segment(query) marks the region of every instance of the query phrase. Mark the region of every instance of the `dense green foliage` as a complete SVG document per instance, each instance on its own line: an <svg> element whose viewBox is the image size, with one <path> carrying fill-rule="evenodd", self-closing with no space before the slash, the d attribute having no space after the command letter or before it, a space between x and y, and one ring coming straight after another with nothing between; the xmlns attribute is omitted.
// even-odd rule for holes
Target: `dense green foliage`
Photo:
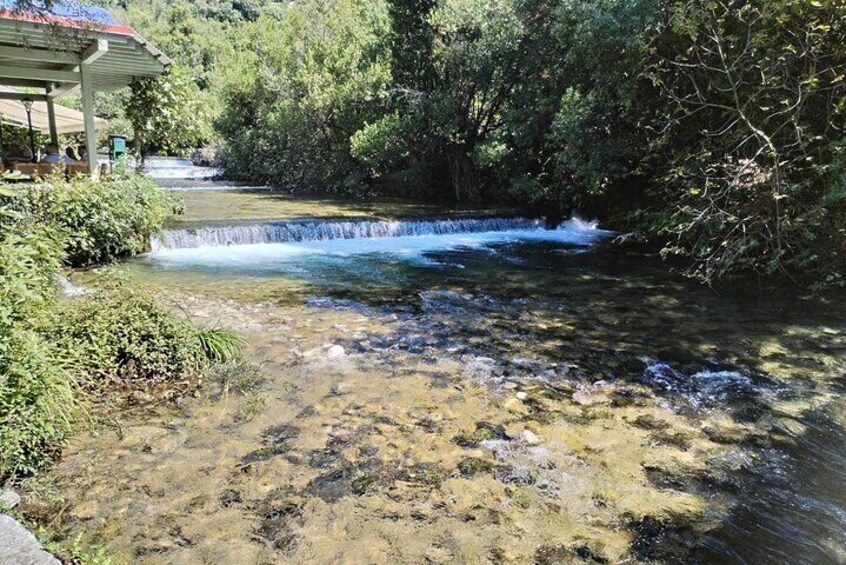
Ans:
<svg viewBox="0 0 846 565"><path fill-rule="evenodd" d="M350 152L350 137L370 119L376 119L382 103L380 92L386 87L389 78L388 57L380 48L381 37L388 31L388 21L379 3L368 0L341 0L336 2L309 2L291 5L280 19L262 17L253 25L245 27L236 40L234 57L220 75L226 87L222 95L226 110L219 121L220 131L227 141L224 157L231 175L285 186L327 190L361 187L366 179ZM358 27L349 26L350 21L358 23Z"/></svg>
<svg viewBox="0 0 846 565"><path fill-rule="evenodd" d="M656 196L673 207L662 228L677 238L679 245L669 250L693 256L697 261L697 273L709 281L739 267L760 272L823 273L830 283L841 282L846 261L846 178L841 164L846 122L846 3L831 0L811 1L779 0L771 2L697 2L672 4L665 33L654 42L655 58L647 72L660 89L669 109L663 114L665 133L654 157L671 166L662 168L664 176L657 179Z"/></svg>
<svg viewBox="0 0 846 565"><path fill-rule="evenodd" d="M197 330L144 293L118 283L108 283L83 296L67 299L59 298L58 270L63 262L91 264L134 252L144 246L151 230L156 230L174 203L149 181L131 178L98 185L82 178L70 182L61 180L16 191L0 186L0 478L33 474L56 456L91 397L104 395L118 387L143 386L160 383L179 383L191 379L210 361L233 359L241 343L236 335L222 330Z"/></svg>
<svg viewBox="0 0 846 565"><path fill-rule="evenodd" d="M49 327L57 347L62 353L67 368L77 375L82 385L96 390L110 383L131 384L134 380L150 383L181 379L193 374L197 368L198 359L194 336L196 331L186 322L161 307L151 296L128 285L109 284L98 288L96 294L66 303L57 308Z"/></svg>
<svg viewBox="0 0 846 565"><path fill-rule="evenodd" d="M131 93L126 102L125 114L132 127L135 153L143 159L152 150L175 154L196 147L209 136L208 119L198 86L191 77L182 67L172 66L162 76L136 81L131 88Z"/></svg>
<svg viewBox="0 0 846 565"><path fill-rule="evenodd" d="M61 177L28 187L17 205L37 222L52 227L64 236L65 262L70 266L79 267L107 262L145 250L151 234L159 230L165 218L173 214L177 202L172 195L139 175L104 183L94 182L82 177L69 181Z"/></svg>
<svg viewBox="0 0 846 565"><path fill-rule="evenodd" d="M20 221L19 217L10 216L7 209L0 207L0 263L0 476L10 472L31 473L53 454L55 447L65 435L77 411L73 380L64 375L55 362L54 350L48 337L35 329L53 302L55 291L55 276L61 255L61 244L47 229Z"/></svg>
<svg viewBox="0 0 846 565"><path fill-rule="evenodd" d="M846 4L837 0L409 0L328 0L227 2L220 0L121 0L106 3L182 65L205 112L168 113L171 117L198 116L202 140L221 145L226 174L235 178L271 183L289 188L363 194L378 191L443 200L516 202L553 218L576 212L598 215L614 228L639 231L664 244L664 252L688 258L691 274L711 282L736 272L777 273L826 285L841 284L846 266L844 247L844 168ZM163 139L151 145L170 151L186 146L187 142L170 146Z"/></svg>

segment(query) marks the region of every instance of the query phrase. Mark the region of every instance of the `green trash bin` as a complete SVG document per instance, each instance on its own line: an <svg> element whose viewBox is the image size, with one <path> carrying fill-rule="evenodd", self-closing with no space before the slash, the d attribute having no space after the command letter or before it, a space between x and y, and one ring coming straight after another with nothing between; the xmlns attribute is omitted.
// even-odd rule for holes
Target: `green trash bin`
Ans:
<svg viewBox="0 0 846 565"><path fill-rule="evenodd" d="M112 161L116 161L127 153L127 141L125 136L111 135L109 138L109 148L110 158Z"/></svg>

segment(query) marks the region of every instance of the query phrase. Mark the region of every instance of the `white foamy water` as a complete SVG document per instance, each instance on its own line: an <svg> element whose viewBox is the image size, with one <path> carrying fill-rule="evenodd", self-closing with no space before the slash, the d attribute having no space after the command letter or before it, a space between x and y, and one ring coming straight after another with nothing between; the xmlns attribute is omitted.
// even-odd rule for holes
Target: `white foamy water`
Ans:
<svg viewBox="0 0 846 565"><path fill-rule="evenodd" d="M199 180L208 179L221 175L221 170L217 168L193 166L189 167L153 167L145 169L145 174L152 179L168 180L169 179L182 179Z"/></svg>
<svg viewBox="0 0 846 565"><path fill-rule="evenodd" d="M188 179L197 180L213 178L221 174L221 170L217 168L196 166L189 160L185 159L161 157L149 157L145 163L144 171L147 176L153 179L167 180L170 179Z"/></svg>
<svg viewBox="0 0 846 565"><path fill-rule="evenodd" d="M556 229L544 229L542 220L518 219L479 219L409 222L290 222L238 227L204 228L195 232L180 230L164 233L153 245L153 252L148 255L155 262L167 265L201 265L219 267L272 263L295 257L316 254L346 256L364 254L387 254L403 256L419 256L428 252L464 248L477 248L495 244L525 241L541 241L588 246L610 233L600 229L594 224L576 220L566 222Z"/></svg>
<svg viewBox="0 0 846 565"><path fill-rule="evenodd" d="M545 229L543 220L523 218L469 218L465 219L420 221L341 221L321 220L275 221L252 225L230 226L214 226L189 229L166 230L152 239L152 250L198 248L228 246L245 246L262 244L332 241L336 240L400 238L405 237L457 235L496 233L517 233L548 239L557 239L563 234L581 233L586 234L598 232L596 224L577 219L570 220L554 231Z"/></svg>

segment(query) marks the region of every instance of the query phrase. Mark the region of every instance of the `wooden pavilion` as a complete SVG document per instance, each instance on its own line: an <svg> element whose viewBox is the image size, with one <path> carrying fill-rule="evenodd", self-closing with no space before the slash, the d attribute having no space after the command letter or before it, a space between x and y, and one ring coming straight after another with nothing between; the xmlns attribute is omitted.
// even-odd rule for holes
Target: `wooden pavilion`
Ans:
<svg viewBox="0 0 846 565"><path fill-rule="evenodd" d="M139 79L159 76L172 63L163 53L145 41L133 28L122 25L105 9L86 5L70 0L55 0L47 6L40 0L27 2L25 8L18 0L0 0L0 85L32 91L20 93L12 89L0 89L0 100L14 100L28 102L46 102L50 137L55 144L59 133L53 100L79 90L81 95L88 165L92 175L97 175L98 168L96 125L93 103L94 91L113 91L130 85Z"/></svg>

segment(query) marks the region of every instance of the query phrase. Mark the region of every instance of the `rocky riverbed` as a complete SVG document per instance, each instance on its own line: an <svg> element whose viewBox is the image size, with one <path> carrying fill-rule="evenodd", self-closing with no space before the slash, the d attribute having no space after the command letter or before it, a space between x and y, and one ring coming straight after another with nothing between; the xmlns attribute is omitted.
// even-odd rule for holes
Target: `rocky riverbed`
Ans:
<svg viewBox="0 0 846 565"><path fill-rule="evenodd" d="M122 417L120 427L77 438L53 477L66 503L64 525L69 536L81 533L92 543L103 543L128 563L275 562L289 560L304 562L610 562L678 559L690 554L706 532L717 527L749 476L761 472L774 441L792 441L804 432L795 416L830 400L824 391L808 396L753 372L743 374L725 367L677 367L632 355L572 349L569 362L534 356L549 345L527 329L538 322L523 303L525 343L512 335L500 344L484 326L514 305L450 292L421 295L418 313L396 314L350 301L313 298L301 306L240 302L173 293L168 296L200 323L229 326L244 334L251 343L245 365L225 369L205 384L199 399L186 399L166 408L137 407ZM474 333L444 328L447 319L476 328ZM480 311L488 317L456 316L456 309ZM512 357L507 342L527 356ZM505 355L486 356L492 348Z"/></svg>

